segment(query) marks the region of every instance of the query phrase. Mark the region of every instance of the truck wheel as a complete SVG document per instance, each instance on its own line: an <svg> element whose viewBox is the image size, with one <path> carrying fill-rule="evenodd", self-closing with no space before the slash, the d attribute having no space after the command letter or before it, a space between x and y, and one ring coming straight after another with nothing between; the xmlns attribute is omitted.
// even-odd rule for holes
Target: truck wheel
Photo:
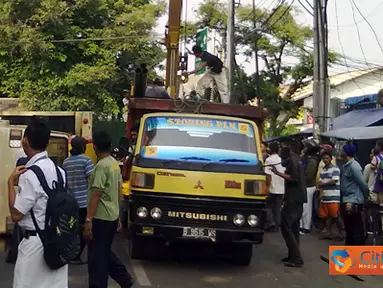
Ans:
<svg viewBox="0 0 383 288"><path fill-rule="evenodd" d="M235 264L242 266L248 266L251 262L253 250L252 244L234 244L233 251L233 259Z"/></svg>
<svg viewBox="0 0 383 288"><path fill-rule="evenodd" d="M144 260L146 257L147 256L145 252L145 241L142 239L137 239L137 237L132 236L130 241L129 242L129 253L132 259L135 259Z"/></svg>

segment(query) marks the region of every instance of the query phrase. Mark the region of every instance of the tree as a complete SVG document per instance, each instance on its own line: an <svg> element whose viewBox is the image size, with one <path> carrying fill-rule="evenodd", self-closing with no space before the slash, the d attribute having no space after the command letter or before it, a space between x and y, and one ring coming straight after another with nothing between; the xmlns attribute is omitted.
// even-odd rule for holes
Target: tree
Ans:
<svg viewBox="0 0 383 288"><path fill-rule="evenodd" d="M90 110L105 116L116 115L121 111L121 93L124 88L128 88L133 76L129 71L128 65L146 63L148 67L153 68L163 60L164 54L162 49L154 40L151 34L157 20L165 10L166 5L162 2L153 2L149 0L76 0L5 0L0 3L0 35L1 39L0 50L0 96L20 98L30 110Z"/></svg>
<svg viewBox="0 0 383 288"><path fill-rule="evenodd" d="M271 11L264 9L255 9L256 29L253 22L254 16L252 7L246 5L236 8L236 33L235 37L236 53L240 52L249 57L254 57L254 52L257 45L260 60L264 63L264 67L260 72L260 87L259 96L269 113L268 122L269 137L279 136L284 130L289 119L297 117L299 109L299 104L291 100L291 96L299 89L307 84L313 75L313 65L312 50L308 45L312 44L313 30L308 26L303 25L295 20L300 11L289 5L280 5L278 9ZM226 7L221 0L207 0L198 9L198 24L207 26L212 28L217 27L226 31ZM250 77L244 74L242 69L237 65L237 74L236 79L237 89L240 93L237 96L241 103L245 103L250 99L254 98L256 85L254 74ZM334 62L338 56L333 53L329 53L329 62ZM296 60L296 64L285 61L288 57Z"/></svg>

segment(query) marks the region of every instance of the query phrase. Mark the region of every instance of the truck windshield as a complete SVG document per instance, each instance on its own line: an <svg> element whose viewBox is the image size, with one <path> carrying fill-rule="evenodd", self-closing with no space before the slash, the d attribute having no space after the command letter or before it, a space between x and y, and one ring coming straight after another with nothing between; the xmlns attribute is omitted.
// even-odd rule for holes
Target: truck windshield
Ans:
<svg viewBox="0 0 383 288"><path fill-rule="evenodd" d="M235 159L228 164L239 165L256 165L258 161L255 136L253 126L246 122L236 121L217 118L216 119L200 117L192 118L178 116L174 117L150 117L146 119L143 136L141 142L141 149L140 153L142 157L157 159L184 161L204 162L228 163L227 159Z"/></svg>

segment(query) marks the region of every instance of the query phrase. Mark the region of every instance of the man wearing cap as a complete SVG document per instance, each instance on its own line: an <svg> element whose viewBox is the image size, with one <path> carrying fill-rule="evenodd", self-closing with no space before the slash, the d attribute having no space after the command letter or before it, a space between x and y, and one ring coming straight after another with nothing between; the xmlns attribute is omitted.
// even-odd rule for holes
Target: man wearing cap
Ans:
<svg viewBox="0 0 383 288"><path fill-rule="evenodd" d="M124 89L123 91L123 95L124 97L122 101L123 101L124 106L128 106L131 95L129 90L128 89Z"/></svg>
<svg viewBox="0 0 383 288"><path fill-rule="evenodd" d="M84 155L86 148L87 140L82 137L75 136L71 141L72 150L70 151L71 156L64 160L63 167L67 175L67 179L68 189L75 197L78 203L79 207L79 224L84 226L87 212L87 202L88 182L89 178L93 172L94 168L92 161L88 156ZM81 260L81 256L82 252L85 247L86 243L83 236L82 231L80 231L81 245L80 252L72 264L85 264L85 262Z"/></svg>

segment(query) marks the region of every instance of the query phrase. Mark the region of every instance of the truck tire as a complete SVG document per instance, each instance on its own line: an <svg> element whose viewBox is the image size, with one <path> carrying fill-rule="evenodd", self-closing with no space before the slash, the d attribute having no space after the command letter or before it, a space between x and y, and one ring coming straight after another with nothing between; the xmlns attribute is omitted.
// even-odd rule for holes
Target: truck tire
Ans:
<svg viewBox="0 0 383 288"><path fill-rule="evenodd" d="M233 251L233 260L236 265L243 266L248 266L251 262L253 250L253 248L252 244L251 244L245 243L247 244L234 244Z"/></svg>
<svg viewBox="0 0 383 288"><path fill-rule="evenodd" d="M146 259L147 256L145 252L145 242L142 238L141 240L136 237L132 235L131 239L129 242L129 253L131 257L131 259L138 260L142 260Z"/></svg>

